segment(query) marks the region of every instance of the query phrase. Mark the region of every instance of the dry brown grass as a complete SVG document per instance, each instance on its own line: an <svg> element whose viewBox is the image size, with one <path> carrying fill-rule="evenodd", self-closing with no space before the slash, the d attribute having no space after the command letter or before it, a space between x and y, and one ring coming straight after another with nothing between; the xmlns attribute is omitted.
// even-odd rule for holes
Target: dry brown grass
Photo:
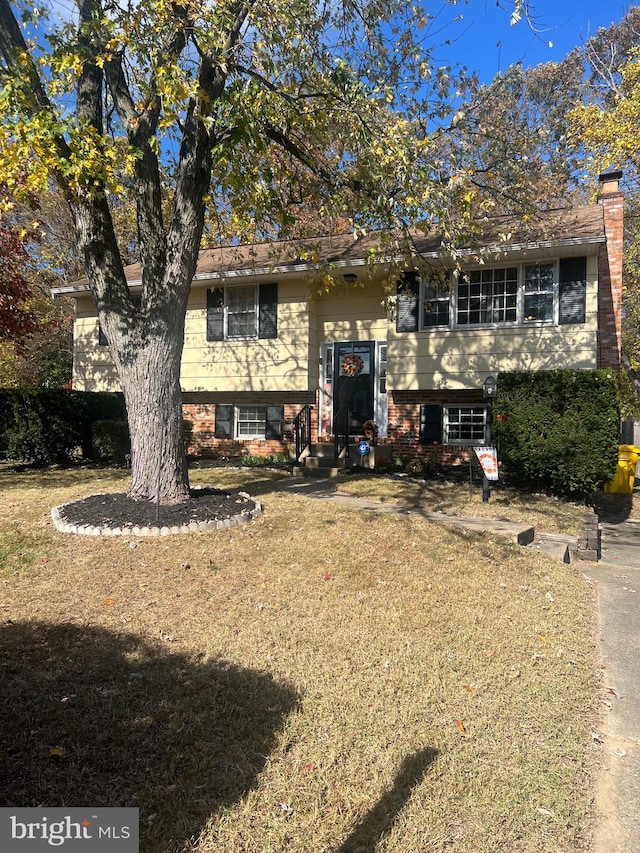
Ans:
<svg viewBox="0 0 640 853"><path fill-rule="evenodd" d="M500 482L492 484L490 500L483 504L481 484L475 479L471 488L466 478L426 480L407 478L380 478L357 474L338 479L336 489L341 493L407 505L424 510L465 517L496 519L530 525L543 532L577 535L582 525L585 505L561 500L544 494L518 489Z"/></svg>
<svg viewBox="0 0 640 853"><path fill-rule="evenodd" d="M0 544L5 554L1 598L0 663L4 669L0 724L0 770L4 805L139 806L143 853L197 849L203 853L365 853L430 853L435 851L533 853L581 850L588 846L592 786L590 740L597 695L590 589L577 570L494 538L441 527L417 517L362 514L333 504L274 491L275 476L261 470L194 472L195 483L245 489L264 503L264 515L244 528L156 540L107 539L58 535L47 520L50 506L103 490L122 490L124 475L101 472L0 473Z"/></svg>

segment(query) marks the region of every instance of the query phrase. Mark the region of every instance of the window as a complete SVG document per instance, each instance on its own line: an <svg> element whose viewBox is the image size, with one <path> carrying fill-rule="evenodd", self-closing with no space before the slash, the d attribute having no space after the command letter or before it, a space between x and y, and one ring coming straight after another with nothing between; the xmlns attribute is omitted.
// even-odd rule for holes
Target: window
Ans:
<svg viewBox="0 0 640 853"><path fill-rule="evenodd" d="M215 411L215 430L214 434L217 439L248 439L277 440L282 437L282 424L284 417L284 405L243 404L216 404Z"/></svg>
<svg viewBox="0 0 640 853"><path fill-rule="evenodd" d="M225 295L226 321L226 338L234 338L257 337L257 288L253 286L228 288Z"/></svg>
<svg viewBox="0 0 640 853"><path fill-rule="evenodd" d="M448 289L443 290L425 281L423 288L423 328L429 328L437 326L448 326L450 321L450 295Z"/></svg>
<svg viewBox="0 0 640 853"><path fill-rule="evenodd" d="M524 275L524 299L523 322L526 323L538 321L552 321L554 317L554 264L536 264L525 266Z"/></svg>
<svg viewBox="0 0 640 853"><path fill-rule="evenodd" d="M461 275L457 288L457 325L504 323L514 323L517 319L518 272L517 267L476 270Z"/></svg>
<svg viewBox="0 0 640 853"><path fill-rule="evenodd" d="M206 334L207 341L217 341L238 339L277 338L277 322L278 286L275 282L258 286L253 284L209 289L207 293L207 311Z"/></svg>
<svg viewBox="0 0 640 853"><path fill-rule="evenodd" d="M398 281L397 296L396 331L401 332L426 331L437 328L465 328L475 326L584 323L586 319L587 257L571 257L548 262L515 264L510 266L488 267L466 271L452 277L450 292L422 279L416 271L409 271Z"/></svg>
<svg viewBox="0 0 640 853"><path fill-rule="evenodd" d="M236 410L236 438L265 438L266 422L266 407L262 406L238 406Z"/></svg>
<svg viewBox="0 0 640 853"><path fill-rule="evenodd" d="M387 355L388 349L387 345L384 345L379 348L379 394L387 394Z"/></svg>
<svg viewBox="0 0 640 853"><path fill-rule="evenodd" d="M448 444L481 445L485 443L486 421L486 408L482 405L449 405L443 407L443 443Z"/></svg>

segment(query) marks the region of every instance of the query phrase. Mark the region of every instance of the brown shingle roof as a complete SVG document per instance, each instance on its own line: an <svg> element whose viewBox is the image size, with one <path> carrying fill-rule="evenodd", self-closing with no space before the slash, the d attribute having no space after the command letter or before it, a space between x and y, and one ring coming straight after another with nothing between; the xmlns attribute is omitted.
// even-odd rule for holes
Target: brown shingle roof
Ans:
<svg viewBox="0 0 640 853"><path fill-rule="evenodd" d="M353 234L343 234L313 238L302 242L284 241L225 247L207 248L200 250L195 279L234 276L252 273L290 272L332 262L339 267L360 266L379 248L381 233L357 237ZM490 250L503 251L557 245L602 242L605 236L602 205L594 204L581 207L556 210L538 216L526 222L514 217L500 217L479 221L474 234L458 245L455 251L462 255ZM412 245L410 249L418 255L435 256L444 254L441 235L435 230L425 233L416 230L411 233ZM133 283L141 281L141 265L137 263L125 267L127 280ZM88 281L84 279L74 283L73 289L84 289ZM400 256L399 247L392 249L390 244L388 255Z"/></svg>

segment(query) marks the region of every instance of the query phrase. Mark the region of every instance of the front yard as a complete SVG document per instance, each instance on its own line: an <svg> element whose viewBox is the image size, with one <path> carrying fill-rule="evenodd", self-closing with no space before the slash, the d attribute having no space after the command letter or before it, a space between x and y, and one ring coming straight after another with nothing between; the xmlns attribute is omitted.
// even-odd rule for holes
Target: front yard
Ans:
<svg viewBox="0 0 640 853"><path fill-rule="evenodd" d="M139 806L142 853L197 850L203 853L441 853L540 853L589 849L594 751L590 734L597 724L599 690L592 624L592 591L578 570L489 536L442 528L419 517L368 514L275 491L276 474L262 470L213 469L193 471L192 483L247 491L263 503L264 515L243 528L159 539L78 537L55 533L49 518L50 506L98 492L125 490L125 473L104 471L0 472L0 662L4 694L0 710L0 805ZM574 509L538 495L535 506L492 502L485 509L507 519L516 510L549 520L572 515ZM409 499L388 481L353 478L347 488L374 491L380 500Z"/></svg>

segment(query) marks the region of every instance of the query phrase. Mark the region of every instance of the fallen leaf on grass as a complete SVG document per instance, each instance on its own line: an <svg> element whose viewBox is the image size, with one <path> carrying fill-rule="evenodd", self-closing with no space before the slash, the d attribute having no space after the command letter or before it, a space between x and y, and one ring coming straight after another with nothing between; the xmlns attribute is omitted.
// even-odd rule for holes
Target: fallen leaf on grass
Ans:
<svg viewBox="0 0 640 853"><path fill-rule="evenodd" d="M476 694L476 688L473 687L469 685L463 684L462 687L467 691L472 694Z"/></svg>
<svg viewBox="0 0 640 853"><path fill-rule="evenodd" d="M553 811L542 807L537 808L537 812L543 815L548 816L554 816L555 814Z"/></svg>
<svg viewBox="0 0 640 853"><path fill-rule="evenodd" d="M107 605L111 605L115 604L115 599L113 598L107 598L103 599L103 604Z"/></svg>
<svg viewBox="0 0 640 853"><path fill-rule="evenodd" d="M63 758L66 754L66 749L61 746L57 746L49 749L49 756L52 758Z"/></svg>
<svg viewBox="0 0 640 853"><path fill-rule="evenodd" d="M456 725L458 729L461 733L466 733L466 730L463 722L459 719L456 720Z"/></svg>

